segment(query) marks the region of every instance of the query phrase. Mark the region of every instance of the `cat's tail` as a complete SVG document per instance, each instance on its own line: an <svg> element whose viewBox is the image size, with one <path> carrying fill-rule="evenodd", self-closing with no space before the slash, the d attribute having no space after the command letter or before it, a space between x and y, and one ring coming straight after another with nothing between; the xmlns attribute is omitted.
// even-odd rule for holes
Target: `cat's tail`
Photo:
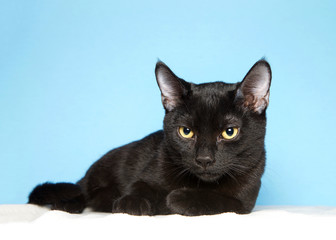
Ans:
<svg viewBox="0 0 336 240"><path fill-rule="evenodd" d="M49 205L52 210L60 210L72 213L81 213L84 209L86 205L84 195L79 185L74 184L70 183L52 183L46 182L46 183L36 186L30 194L28 203L34 204L42 206Z"/></svg>

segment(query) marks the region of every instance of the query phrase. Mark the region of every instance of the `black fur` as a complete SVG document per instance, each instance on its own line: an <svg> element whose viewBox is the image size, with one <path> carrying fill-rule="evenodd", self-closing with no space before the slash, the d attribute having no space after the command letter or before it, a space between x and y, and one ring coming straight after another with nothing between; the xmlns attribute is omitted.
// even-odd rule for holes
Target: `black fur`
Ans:
<svg viewBox="0 0 336 240"><path fill-rule="evenodd" d="M271 73L269 65L265 60L260 60L251 69L241 83L231 84L220 82L200 84L193 84L178 78L163 62L158 62L155 70L157 79L162 95L162 102L166 111L163 130L154 133L140 140L110 151L90 167L86 174L77 184L63 183L38 185L30 194L29 203L41 205L51 205L51 208L76 213L82 212L85 206L97 211L138 215L179 214L193 216L232 212L243 214L251 212L256 202L265 165L265 154L264 143L266 120L265 112L268 102ZM233 140L225 140L221 134L225 129L235 127L240 130ZM194 136L188 139L181 136L178 127L188 127L194 132Z"/></svg>
<svg viewBox="0 0 336 240"><path fill-rule="evenodd" d="M55 183L57 184L49 183L45 183L37 186L31 193L29 197L29 203L32 203L40 205L50 205L51 209L60 210L66 211L72 213L80 213L84 210L85 206L85 199L80 187L77 185L69 183Z"/></svg>

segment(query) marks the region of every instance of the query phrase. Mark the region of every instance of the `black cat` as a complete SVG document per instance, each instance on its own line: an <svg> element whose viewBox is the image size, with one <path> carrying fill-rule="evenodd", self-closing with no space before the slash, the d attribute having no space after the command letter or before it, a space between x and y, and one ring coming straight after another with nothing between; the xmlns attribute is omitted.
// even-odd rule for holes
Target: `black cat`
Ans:
<svg viewBox="0 0 336 240"><path fill-rule="evenodd" d="M243 214L250 213L254 207L261 183L261 179L265 165L265 155L264 142L266 122L265 111L269 102L269 90L271 82L271 67L263 58L253 66L242 81L236 84L228 84L221 82L198 84L189 83L178 77L162 62L157 62L155 70L156 78L160 89L165 112L163 131L158 131L140 140L110 151L91 166L84 177L77 184L65 183L47 183L37 186L29 195L29 203L41 205L50 205L52 209L62 210L73 213L81 213L86 206L96 211L142 215L174 214L191 215L205 215L232 212Z"/></svg>

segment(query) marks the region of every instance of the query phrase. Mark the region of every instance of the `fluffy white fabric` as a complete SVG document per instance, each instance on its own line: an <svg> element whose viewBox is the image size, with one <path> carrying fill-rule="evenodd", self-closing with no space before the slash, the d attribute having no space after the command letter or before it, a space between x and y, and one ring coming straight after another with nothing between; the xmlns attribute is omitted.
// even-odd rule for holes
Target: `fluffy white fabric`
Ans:
<svg viewBox="0 0 336 240"><path fill-rule="evenodd" d="M88 210L81 214L71 214L60 211L51 211L45 208L27 204L25 205L0 205L0 239L86 239L96 240L101 239L158 239L156 240L167 239L173 240L178 239L188 240L201 239L205 240L222 239L336 239L336 207L265 207L257 206L251 214L245 215L238 215L234 213L228 213L211 216L187 217L176 215L148 217L140 217L123 214L95 213Z"/></svg>

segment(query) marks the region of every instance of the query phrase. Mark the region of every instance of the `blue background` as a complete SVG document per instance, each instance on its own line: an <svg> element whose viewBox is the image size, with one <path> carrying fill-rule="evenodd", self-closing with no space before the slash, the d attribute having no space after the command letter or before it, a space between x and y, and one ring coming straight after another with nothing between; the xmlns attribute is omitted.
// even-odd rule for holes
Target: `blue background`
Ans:
<svg viewBox="0 0 336 240"><path fill-rule="evenodd" d="M46 181L78 181L91 164L110 149L141 138L148 134L161 128L164 112L154 74L154 67L158 58L167 63L178 76L195 83L214 81L236 82L241 80L256 60L265 56L271 64L273 72L266 141L267 153L267 166L258 202L261 205L336 205L336 156L335 152L336 120L335 68L336 64L336 1L119 1L0 1L0 203L25 203L30 190L38 183Z"/></svg>

